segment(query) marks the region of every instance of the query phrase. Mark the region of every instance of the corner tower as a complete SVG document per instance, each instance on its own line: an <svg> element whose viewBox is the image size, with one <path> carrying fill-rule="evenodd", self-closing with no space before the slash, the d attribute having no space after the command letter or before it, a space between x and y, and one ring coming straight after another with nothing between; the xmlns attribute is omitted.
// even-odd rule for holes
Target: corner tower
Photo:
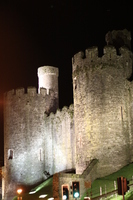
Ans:
<svg viewBox="0 0 133 200"><path fill-rule="evenodd" d="M82 174L92 160L97 159L99 160L97 170L97 177L108 175L118 170L131 162L133 153L132 148L133 134L131 130L132 118L130 109L132 102L132 82L128 81L132 74L132 53L127 46L122 38L125 32L118 31L115 38L119 38L119 40L124 42L119 43L119 54L117 54L117 50L115 46L109 45L105 46L103 50L103 56L98 58L98 47L93 47L85 50L85 56L83 52L77 53L73 58L73 83L74 105L74 117L76 141L76 174ZM130 32L126 37L130 36ZM113 39L113 32L112 37Z"/></svg>
<svg viewBox="0 0 133 200"><path fill-rule="evenodd" d="M39 88L39 95L37 92L37 88L33 87L28 87L26 92L24 88L19 88L15 90L11 90L4 94L4 175L5 173L4 198L6 200L11 200L16 195L16 191L18 187L22 187L25 191L36 185L44 180L45 162L46 149L45 148L45 141L49 130L45 131L45 121L44 116L48 115L52 112L55 113L58 107L58 69L53 67L46 66L38 68ZM49 152L52 151L51 142L49 145Z"/></svg>

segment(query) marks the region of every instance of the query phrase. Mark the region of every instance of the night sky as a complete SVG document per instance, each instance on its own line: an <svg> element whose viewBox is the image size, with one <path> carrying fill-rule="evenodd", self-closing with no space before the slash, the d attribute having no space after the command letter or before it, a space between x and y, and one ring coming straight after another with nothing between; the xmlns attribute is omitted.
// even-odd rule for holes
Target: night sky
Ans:
<svg viewBox="0 0 133 200"><path fill-rule="evenodd" d="M0 2L0 156L3 155L3 94L7 91L21 87L27 88L29 86L33 86L38 87L37 69L41 66L46 65L54 66L59 68L59 107L68 106L73 103L72 92L72 58L74 54L80 51L83 51L89 47L95 46L99 46L99 55L102 54L102 48L106 45L105 38L105 34L109 31L126 29L131 32L133 39L133 10L131 5L131 1L126 0L124 1L120 1L116 0L114 4L110 1L92 0L47 0L38 0L34 1L28 0L4 0Z"/></svg>

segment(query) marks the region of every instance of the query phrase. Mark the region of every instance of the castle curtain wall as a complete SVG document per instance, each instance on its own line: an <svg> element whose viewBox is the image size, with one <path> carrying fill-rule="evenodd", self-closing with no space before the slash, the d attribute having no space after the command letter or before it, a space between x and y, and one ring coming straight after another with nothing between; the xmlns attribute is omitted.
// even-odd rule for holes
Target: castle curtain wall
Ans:
<svg viewBox="0 0 133 200"><path fill-rule="evenodd" d="M74 124L73 111L73 107L72 104L69 108L65 107L61 110L63 111L57 110L57 111L55 115L51 112L50 116L45 118L45 170L50 172L48 173L53 174L55 174L54 173L75 168L75 143Z"/></svg>
<svg viewBox="0 0 133 200"><path fill-rule="evenodd" d="M93 158L97 158L99 161L98 173L100 177L111 173L119 169L124 166L130 162L130 143L131 127L130 122L131 118L129 109L131 100L129 92L130 84L127 79L131 76L132 68L132 63L131 54L129 50L122 48L121 51L121 55L118 56L114 47L112 46L106 46L104 49L104 55L99 59L98 54L97 46L86 50L85 59L83 53L84 52L78 52L73 59L73 76L74 108L75 125L76 143L76 173L82 173Z"/></svg>

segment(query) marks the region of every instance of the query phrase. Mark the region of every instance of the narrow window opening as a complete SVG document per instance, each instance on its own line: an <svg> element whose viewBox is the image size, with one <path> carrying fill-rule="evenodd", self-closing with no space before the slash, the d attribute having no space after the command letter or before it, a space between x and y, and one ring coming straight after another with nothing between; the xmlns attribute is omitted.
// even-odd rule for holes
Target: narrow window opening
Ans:
<svg viewBox="0 0 133 200"><path fill-rule="evenodd" d="M121 117L123 121L123 114L122 105L121 107Z"/></svg>
<svg viewBox="0 0 133 200"><path fill-rule="evenodd" d="M13 151L14 150L10 149L8 151L8 160L11 159L13 159Z"/></svg>
<svg viewBox="0 0 133 200"><path fill-rule="evenodd" d="M47 89L47 95L49 95L49 89Z"/></svg>
<svg viewBox="0 0 133 200"><path fill-rule="evenodd" d="M42 152L40 148L40 161L42 161Z"/></svg>
<svg viewBox="0 0 133 200"><path fill-rule="evenodd" d="M76 91L77 87L77 80L75 76L74 81L74 88Z"/></svg>
<svg viewBox="0 0 133 200"><path fill-rule="evenodd" d="M39 161L43 161L43 152L41 148L40 147L38 154L38 159Z"/></svg>

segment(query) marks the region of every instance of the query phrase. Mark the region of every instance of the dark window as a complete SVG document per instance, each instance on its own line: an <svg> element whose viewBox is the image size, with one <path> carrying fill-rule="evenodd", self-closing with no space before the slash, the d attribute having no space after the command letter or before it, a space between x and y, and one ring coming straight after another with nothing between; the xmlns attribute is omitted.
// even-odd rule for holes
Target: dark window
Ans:
<svg viewBox="0 0 133 200"><path fill-rule="evenodd" d="M8 159L13 159L13 151L14 150L10 149L8 151Z"/></svg>

